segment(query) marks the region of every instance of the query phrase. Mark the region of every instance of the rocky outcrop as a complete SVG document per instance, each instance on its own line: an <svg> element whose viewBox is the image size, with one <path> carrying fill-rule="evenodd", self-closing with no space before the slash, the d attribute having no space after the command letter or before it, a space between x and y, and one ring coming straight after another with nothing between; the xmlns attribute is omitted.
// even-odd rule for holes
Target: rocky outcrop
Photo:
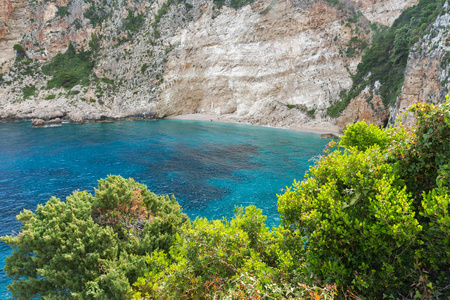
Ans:
<svg viewBox="0 0 450 300"><path fill-rule="evenodd" d="M395 109L391 112L391 121L394 121L397 117L405 112L410 105L419 102L424 102L439 103L445 100L445 95L449 93L450 87L449 79L450 75L450 22L449 5L444 6L448 12L438 17L432 25L429 33L413 46L413 51L410 52L405 73L405 79L401 94L398 97ZM409 123L413 120L411 116L402 117L404 123Z"/></svg>
<svg viewBox="0 0 450 300"><path fill-rule="evenodd" d="M406 8L416 4L420 1L418 0L355 0L350 0L364 15L368 19L372 22L377 22L384 25L391 26L398 17Z"/></svg>
<svg viewBox="0 0 450 300"><path fill-rule="evenodd" d="M9 18L14 8L13 3L11 0L0 0L0 39L3 39L6 35L8 31L8 25Z"/></svg>
<svg viewBox="0 0 450 300"><path fill-rule="evenodd" d="M350 124L363 120L367 123L372 124L379 126L384 126L388 123L389 117L389 111L384 105L382 101L381 97L376 94L376 91L371 91L365 90L356 97L352 99L350 103L346 108L338 119L338 127L341 132Z"/></svg>
<svg viewBox="0 0 450 300"><path fill-rule="evenodd" d="M58 118L54 118L56 119L45 120L41 119L33 119L31 123L33 127L41 127L50 126L61 125L62 123L62 119Z"/></svg>
<svg viewBox="0 0 450 300"><path fill-rule="evenodd" d="M15 56L15 52L13 49L13 45L20 42L25 31L26 25L28 18L26 7L28 0L18 0L14 1L8 0L0 0L0 73L7 70Z"/></svg>
<svg viewBox="0 0 450 300"><path fill-rule="evenodd" d="M322 139L339 139L339 136L335 134L331 133L327 133L325 134L321 134L320 137Z"/></svg>

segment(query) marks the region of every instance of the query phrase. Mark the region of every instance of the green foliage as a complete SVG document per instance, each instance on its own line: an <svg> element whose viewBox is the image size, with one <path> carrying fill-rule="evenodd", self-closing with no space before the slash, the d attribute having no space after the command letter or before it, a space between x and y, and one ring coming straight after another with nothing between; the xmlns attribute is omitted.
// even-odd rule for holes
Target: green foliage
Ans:
<svg viewBox="0 0 450 300"><path fill-rule="evenodd" d="M121 240L125 240L123 246L130 253L143 255L147 252L151 252L157 249L168 250L172 242L173 237L182 223L186 222L187 217L181 213L181 208L176 202L174 197L160 196L150 192L145 185L137 183L132 179L125 179L120 176L109 176L108 178L99 180L98 189L95 190L95 202L93 205L93 218L99 224L108 226L114 229Z"/></svg>
<svg viewBox="0 0 450 300"><path fill-rule="evenodd" d="M31 86L26 86L22 89L23 93L23 98L24 100L28 99L32 96L35 96L36 94L37 89L36 89L35 85L29 85Z"/></svg>
<svg viewBox="0 0 450 300"><path fill-rule="evenodd" d="M279 210L285 225L292 228L296 235L305 236L306 266L304 271L311 275L313 282L318 281L329 283L334 282L357 291L363 295L381 297L384 292L395 292L401 287L395 279L411 273L411 265L402 263L414 254L412 246L421 227L417 222L410 198L401 184L401 180L390 165L383 162L380 153L376 150L370 149L365 152L350 153L337 151L326 157L316 166L310 169L310 176L301 183L295 182L293 187L278 199Z"/></svg>
<svg viewBox="0 0 450 300"><path fill-rule="evenodd" d="M297 182L283 195L279 197L278 206L284 224L292 233L286 241L303 246L296 259L304 259L303 278L308 279L310 284L337 282L339 290L350 291L350 294L379 299L385 296L410 298L417 297L430 298L449 295L450 270L449 219L448 215L450 175L450 105L447 101L439 107L427 104L416 104L410 110L417 116L417 126L407 130L400 125L387 131L361 122L349 126L338 145L347 149L338 149L320 160L310 171L302 183Z"/></svg>
<svg viewBox="0 0 450 300"><path fill-rule="evenodd" d="M0 239L14 248L13 256L6 258L5 272L14 279L9 288L15 298L31 299L37 296L50 299L129 299L131 290L130 282L134 282L139 276L143 276L146 270L146 256L155 249L168 250L179 228L187 219L174 199L166 196L157 196L147 190L146 186L118 176L110 176L106 179L100 180L94 196L86 192L76 192L64 202L52 197L45 206L39 205L35 213L25 210L16 218L23 223L20 234L16 236L5 236Z"/></svg>
<svg viewBox="0 0 450 300"><path fill-rule="evenodd" d="M377 32L373 39L372 45L366 52L357 68L357 73L352 77L353 81L353 85L348 92L341 96L341 100L328 108L328 116L337 117L345 109L352 99L368 86L373 89L377 80L381 85L377 92L381 97L383 102L386 107L393 104L402 87L404 80L404 73L411 44L423 35L425 29L439 14L443 6L445 1L440 0L436 1L432 0L420 0L417 5L405 9L399 17L390 28L385 28Z"/></svg>
<svg viewBox="0 0 450 300"><path fill-rule="evenodd" d="M306 105L296 104L297 105L287 104L288 109L292 109L295 108L300 110L308 115L308 117L312 118L313 119L315 118L315 114L316 110L315 108L309 109L308 109Z"/></svg>
<svg viewBox="0 0 450 300"><path fill-rule="evenodd" d="M90 4L92 5L88 8L87 8L83 15L84 15L85 18L89 19L91 24L94 28L103 23L103 21L107 19L110 15L106 9L101 7L100 6L95 4Z"/></svg>
<svg viewBox="0 0 450 300"><path fill-rule="evenodd" d="M22 299L30 299L37 295L44 297L61 298L69 298L85 291L85 283L93 280L102 273L99 269L103 260L110 260L117 256L118 250L116 239L111 228L103 228L94 222L90 216L93 199L91 195L85 192L76 192L67 198L66 203L52 197L45 206L39 205L34 213L25 209L17 218L23 225L19 235L2 237L1 240L11 245L15 248L12 256L7 258L5 272L15 280L9 287L14 297Z"/></svg>
<svg viewBox="0 0 450 300"><path fill-rule="evenodd" d="M101 41L102 35L91 35L91 41L90 39L89 45L90 49L94 56L97 56L101 46Z"/></svg>
<svg viewBox="0 0 450 300"><path fill-rule="evenodd" d="M141 68L141 73L145 73L146 71L150 66L146 63L144 63Z"/></svg>
<svg viewBox="0 0 450 300"><path fill-rule="evenodd" d="M56 95L54 94L50 94L52 95L48 95L45 99L46 100L51 100L55 99Z"/></svg>
<svg viewBox="0 0 450 300"><path fill-rule="evenodd" d="M352 57L356 55L358 55L368 47L368 43L364 40L360 39L356 36L353 36L350 40L347 45L347 49L346 49L345 53L348 57Z"/></svg>
<svg viewBox="0 0 450 300"><path fill-rule="evenodd" d="M23 47L19 44L15 44L13 47L13 48L16 52L16 57L17 61L20 61L27 57L26 53Z"/></svg>
<svg viewBox="0 0 450 300"><path fill-rule="evenodd" d="M388 147L391 141L391 138L388 132L381 128L371 124L367 125L365 121L361 121L350 125L347 128L344 132L344 134L341 138L340 145L349 148L354 147L358 151L364 151L373 146L377 146L384 150Z"/></svg>
<svg viewBox="0 0 450 300"><path fill-rule="evenodd" d="M410 109L417 117L417 126L411 134L410 140L413 140L410 144L392 147L389 152L389 159L393 162L397 162L401 176L411 184L407 187L417 201L421 200L423 192L428 192L436 188L438 183L442 178L441 172L446 172L448 163L450 156L450 129L448 120L450 117L450 106L448 101L442 105L437 107L436 106L422 103L415 104Z"/></svg>
<svg viewBox="0 0 450 300"><path fill-rule="evenodd" d="M125 18L123 22L123 26L124 30L134 33L139 31L140 28L144 22L144 18L143 14L138 14L135 16L132 10L128 10L128 14L126 18Z"/></svg>
<svg viewBox="0 0 450 300"><path fill-rule="evenodd" d="M63 54L57 54L50 63L41 67L44 74L52 77L47 84L47 89L56 88L65 88L70 89L78 84L85 85L89 84L89 78L95 63L92 60L90 51L84 51L76 53L72 44L70 43L67 51Z"/></svg>
<svg viewBox="0 0 450 300"><path fill-rule="evenodd" d="M70 5L69 5L70 3L65 6L57 6L58 11L57 9L56 16L57 16L61 18L63 18L69 15L69 9Z"/></svg>
<svg viewBox="0 0 450 300"><path fill-rule="evenodd" d="M230 3L230 7L231 7L237 10L246 5L250 4L254 2L254 0L231 0Z"/></svg>
<svg viewBox="0 0 450 300"><path fill-rule="evenodd" d="M285 266L292 265L292 257L281 248L283 236L281 228L271 233L264 223L265 218L260 209L250 205L245 210L241 207L235 209L235 217L229 222L225 220L216 220L210 221L200 218L196 219L192 224L185 224L176 241L171 248L170 256L161 252L155 252L150 256L148 261L150 272L136 281L134 299L247 299L273 298L284 299L289 298L296 299L300 298L311 299L315 295L331 299L336 291L332 285L323 289L310 287L295 281L289 282Z"/></svg>

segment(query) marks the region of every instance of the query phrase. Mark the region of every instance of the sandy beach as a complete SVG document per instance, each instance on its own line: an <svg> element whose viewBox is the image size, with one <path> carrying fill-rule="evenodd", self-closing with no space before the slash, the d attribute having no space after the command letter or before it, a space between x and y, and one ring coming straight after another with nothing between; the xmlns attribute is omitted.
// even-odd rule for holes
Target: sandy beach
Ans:
<svg viewBox="0 0 450 300"><path fill-rule="evenodd" d="M286 129L291 130L311 133L322 134L333 134L337 136L341 135L338 130L338 126L327 122L321 122L316 121L296 126L280 127L271 126L274 128ZM192 120L217 122L238 123L254 125L244 121L240 121L226 117L208 114L187 114L183 115L169 116L164 119Z"/></svg>

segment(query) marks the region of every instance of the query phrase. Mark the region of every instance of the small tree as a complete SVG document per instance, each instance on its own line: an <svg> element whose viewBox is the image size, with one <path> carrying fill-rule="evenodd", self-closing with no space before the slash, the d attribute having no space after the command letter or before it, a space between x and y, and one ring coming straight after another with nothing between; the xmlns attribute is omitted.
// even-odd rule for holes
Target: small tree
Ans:
<svg viewBox="0 0 450 300"><path fill-rule="evenodd" d="M6 259L5 272L13 278L13 283L8 287L14 297L21 299L30 299L37 296L55 299L127 299L131 290L130 284L146 272L146 255L157 249L164 251L168 250L179 228L187 219L174 199L166 196L158 196L148 191L146 186L118 176L110 176L106 179L100 181L95 196L85 192L76 192L63 202L53 197L44 206L38 205L35 213L25 210L17 218L23 225L18 236L1 236L1 240L15 248L13 254Z"/></svg>

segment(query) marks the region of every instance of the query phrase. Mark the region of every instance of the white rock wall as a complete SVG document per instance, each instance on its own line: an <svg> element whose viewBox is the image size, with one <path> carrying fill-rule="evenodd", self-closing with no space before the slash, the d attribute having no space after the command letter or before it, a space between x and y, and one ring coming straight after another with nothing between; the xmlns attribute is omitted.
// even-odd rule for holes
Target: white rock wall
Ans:
<svg viewBox="0 0 450 300"><path fill-rule="evenodd" d="M338 10L321 2L317 2L307 9L294 7L289 0L260 1L238 11L226 7L216 19L211 18L211 9L206 9L204 14L199 20L180 32L170 42L177 47L169 59L160 92L161 114L166 115L194 113L222 114L233 114L243 117L253 115L263 108L272 107L263 103L273 103L289 105L300 105L309 109L323 110L327 108L331 101L337 100L341 89L350 87L351 81L347 68L354 71L360 57L349 59L339 53L351 37L350 29L342 25Z"/></svg>

